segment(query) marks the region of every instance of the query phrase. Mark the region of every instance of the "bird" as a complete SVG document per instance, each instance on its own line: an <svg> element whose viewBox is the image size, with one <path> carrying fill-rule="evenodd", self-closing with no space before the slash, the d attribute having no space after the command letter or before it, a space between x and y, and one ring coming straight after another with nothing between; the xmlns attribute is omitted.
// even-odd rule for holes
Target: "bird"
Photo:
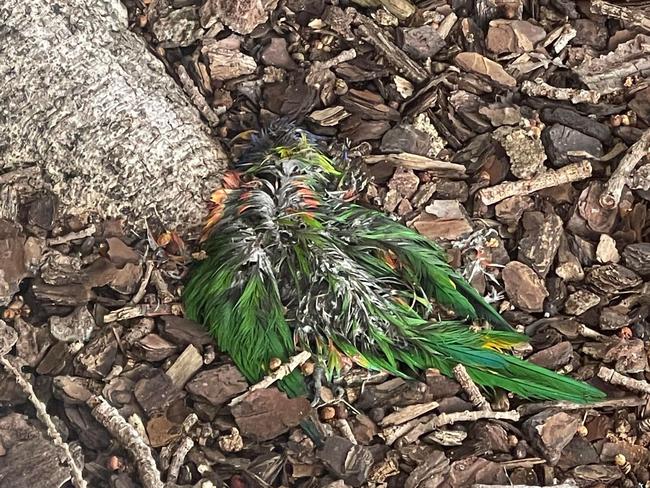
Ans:
<svg viewBox="0 0 650 488"><path fill-rule="evenodd" d="M604 398L605 394L592 385L535 365L512 354L512 349L527 342L528 336L517 331L450 265L443 247L378 210L355 202L353 189L345 187L355 176L350 158L331 156L319 137L292 123L281 120L253 133L248 146L224 177L222 187L213 192L201 239L204 259L194 263L182 293L186 316L204 325L249 382L255 383L271 373L271 363L285 362L300 351L309 351L317 368L329 382L339 377L352 365L406 379L416 378L431 367L452 378L456 365L463 365L471 379L488 393L503 389L525 399L558 400L585 403ZM309 395L308 379L298 368L278 382L278 387L291 397Z"/></svg>

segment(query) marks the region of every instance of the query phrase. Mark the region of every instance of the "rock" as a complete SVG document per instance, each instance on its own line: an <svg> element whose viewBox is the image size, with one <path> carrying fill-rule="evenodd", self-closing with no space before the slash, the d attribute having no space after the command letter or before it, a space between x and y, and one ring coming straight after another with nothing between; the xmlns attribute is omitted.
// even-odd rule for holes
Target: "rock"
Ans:
<svg viewBox="0 0 650 488"><path fill-rule="evenodd" d="M400 197L409 198L416 192L420 182L419 178L416 176L412 170L404 168L397 168L392 178L388 184L388 188L395 191Z"/></svg>
<svg viewBox="0 0 650 488"><path fill-rule="evenodd" d="M519 107L513 106L509 106L498 104L490 104L487 106L483 106L479 108L479 114L480 114L488 118L493 126L497 127L505 125L516 125L521 121L522 117Z"/></svg>
<svg viewBox="0 0 650 488"><path fill-rule="evenodd" d="M530 210L535 206L532 198L526 195L522 196L521 195L510 197L505 199L495 205L495 213L498 220L510 227L515 227L525 212Z"/></svg>
<svg viewBox="0 0 650 488"><path fill-rule="evenodd" d="M502 272L502 276L506 292L513 305L527 312L539 312L543 311L543 303L548 294L543 281L531 268L520 262L516 261L512 261L505 266Z"/></svg>
<svg viewBox="0 0 650 488"><path fill-rule="evenodd" d="M601 234L598 245L596 251L596 256L599 262L604 264L609 263L618 263L620 260L620 255L618 251L616 246L616 242L613 238L606 234Z"/></svg>
<svg viewBox="0 0 650 488"><path fill-rule="evenodd" d="M153 377L140 379L135 385L134 390L134 396L149 417L153 417L155 415L163 412L175 401L183 397L184 393L173 385L172 379L160 370L155 370L156 372Z"/></svg>
<svg viewBox="0 0 650 488"><path fill-rule="evenodd" d="M17 487L31 487L44 486L44 480L47 480L47 487L56 488L66 485L70 478L70 468L61 461L65 456L60 447L55 446L51 440L34 427L25 425L20 425L25 437L18 442L2 443L8 451L0 457L0 485L4 488Z"/></svg>
<svg viewBox="0 0 650 488"><path fill-rule="evenodd" d="M630 326L632 322L632 318L628 316L629 308L623 305L615 305L613 306L605 307L601 309L599 319L599 325L601 330L615 330Z"/></svg>
<svg viewBox="0 0 650 488"><path fill-rule="evenodd" d="M430 402L433 397L426 385L420 382L412 381L407 382L400 378L394 378L377 385L370 384L365 386L360 395L355 405L359 409L364 410L378 405L405 406L414 404Z"/></svg>
<svg viewBox="0 0 650 488"><path fill-rule="evenodd" d="M268 45L263 48L260 53L260 58L263 63L268 66L273 66L289 70L292 70L298 68L296 64L289 54L287 48L287 41L283 38L277 37L273 37Z"/></svg>
<svg viewBox="0 0 650 488"><path fill-rule="evenodd" d="M599 157L603 155L603 148L600 141L577 130L560 124L555 124L550 127L545 128L542 134L542 139L548 156L552 166L556 168L562 167L571 162L571 157L568 152L584 152L594 157ZM584 157L576 156L580 159L584 159Z"/></svg>
<svg viewBox="0 0 650 488"><path fill-rule="evenodd" d="M469 457L458 461L455 461L451 464L449 473L445 481L440 487L443 488L465 488L477 484L508 484L508 478L506 473L502 468L500 464L483 458Z"/></svg>
<svg viewBox="0 0 650 488"><path fill-rule="evenodd" d="M351 440L338 436L331 436L326 438L323 446L316 451L316 456L328 469L333 475L354 487L363 485L367 480L370 469L374 463L374 461L371 451L366 447L352 444Z"/></svg>
<svg viewBox="0 0 650 488"><path fill-rule="evenodd" d="M118 352L118 346L116 336L120 335L122 330L120 326L113 329L106 327L101 330L98 336L93 339L75 356L73 361L77 374L97 379L103 378L109 373L113 366Z"/></svg>
<svg viewBox="0 0 650 488"><path fill-rule="evenodd" d="M646 277L650 277L650 242L644 242L642 243L636 243L627 245L624 249L622 255L627 267L640 275Z"/></svg>
<svg viewBox="0 0 650 488"><path fill-rule="evenodd" d="M243 0L235 2L228 0L207 0L202 6L199 11L203 27L208 28L220 21L234 31L240 34L249 34L260 24L264 23L268 17L268 13L274 10L279 0Z"/></svg>
<svg viewBox="0 0 650 488"><path fill-rule="evenodd" d="M508 444L508 434L502 426L495 423L484 421L479 421L471 425L470 430L470 437L479 443L481 449L496 453L506 453L510 451L510 447Z"/></svg>
<svg viewBox="0 0 650 488"><path fill-rule="evenodd" d="M586 222L589 229L595 232L609 234L613 229L616 224L618 213L618 208L606 209L601 206L599 201L603 191L603 184L598 181L591 181L579 196L577 208L579 214Z"/></svg>
<svg viewBox="0 0 650 488"><path fill-rule="evenodd" d="M548 125L556 123L568 127L570 127L582 133L595 138L604 143L609 143L611 140L611 131L609 126L599 122L595 119L583 115L571 109L563 107L558 107L554 108L544 108L540 114L540 119Z"/></svg>
<svg viewBox="0 0 650 488"><path fill-rule="evenodd" d="M146 427L147 435L151 446L155 448L159 448L167 445L179 438L182 432L181 425L172 422L164 415L158 415L153 417L147 422Z"/></svg>
<svg viewBox="0 0 650 488"><path fill-rule="evenodd" d="M558 462L558 469L567 470L575 467L581 465L598 463L600 460L597 452L590 442L586 439L576 435L563 450L560 460Z"/></svg>
<svg viewBox="0 0 650 488"><path fill-rule="evenodd" d="M221 41L205 40L201 49L201 53L208 59L210 74L213 79L223 81L254 73L257 67L254 59L250 56L246 55L239 51L239 46L231 46L229 42L230 37Z"/></svg>
<svg viewBox="0 0 650 488"><path fill-rule="evenodd" d="M495 82L508 87L515 87L517 84L516 80L511 76L497 63L475 52L461 52L454 58L455 64L466 71L483 75Z"/></svg>
<svg viewBox="0 0 650 488"><path fill-rule="evenodd" d="M607 27L604 22L600 23L589 19L576 19L571 22L572 26L576 30L576 34L571 43L578 46L590 46L598 50L605 50L609 36Z"/></svg>
<svg viewBox="0 0 650 488"><path fill-rule="evenodd" d="M159 328L161 336L182 347L191 344L198 346L212 344L214 341L207 330L199 324L186 318L172 315L161 316L162 322Z"/></svg>
<svg viewBox="0 0 650 488"><path fill-rule="evenodd" d="M427 369L425 372L425 381L429 391L431 394L433 399L438 399L448 397L452 397L458 393L461 389L461 388L458 382L441 374L437 369Z"/></svg>
<svg viewBox="0 0 650 488"><path fill-rule="evenodd" d="M236 367L230 363L213 369L203 371L198 374L187 384L185 388L190 394L198 396L213 405L218 406L222 405L248 389L248 384L246 380Z"/></svg>
<svg viewBox="0 0 650 488"><path fill-rule="evenodd" d="M527 360L533 363L546 368L555 370L560 368L571 362L573 355L573 349L572 344L568 341L564 341L535 353L528 357Z"/></svg>
<svg viewBox="0 0 650 488"><path fill-rule="evenodd" d="M422 461L418 460L415 467L410 473L404 484L404 488L431 487L438 486L444 482L445 477L449 471L449 461L444 452L436 450L426 455Z"/></svg>
<svg viewBox="0 0 650 488"><path fill-rule="evenodd" d="M18 225L5 220L0 220L0 306L5 306L9 304L14 294L18 292L20 283L28 274L28 270L25 261L24 248L26 239Z"/></svg>
<svg viewBox="0 0 650 488"><path fill-rule="evenodd" d="M618 372L624 374L630 374L641 373L646 369L648 364L644 346L644 341L640 339L631 339L627 340L621 339L613 343L607 350L602 359L606 362L614 362L614 369Z"/></svg>
<svg viewBox="0 0 650 488"><path fill-rule="evenodd" d="M571 252L566 234L562 232L557 254L557 265L555 271L556 274L566 282L581 281L584 277L584 271L579 259Z"/></svg>
<svg viewBox="0 0 650 488"><path fill-rule="evenodd" d="M606 265L593 267L586 276L586 282L604 293L618 293L641 284L643 280L633 271L619 264L608 264Z"/></svg>
<svg viewBox="0 0 650 488"><path fill-rule="evenodd" d="M134 344L132 351L136 357L151 362L162 361L172 355L177 351L177 346L156 334L152 333L145 336Z"/></svg>
<svg viewBox="0 0 650 488"><path fill-rule="evenodd" d="M458 200L433 200L425 209L425 210L413 223L413 227L422 234L432 239L457 240L470 234L473 230L472 224L464 208Z"/></svg>
<svg viewBox="0 0 650 488"><path fill-rule="evenodd" d="M628 104L628 107L636 113L638 117L642 118L646 123L650 122L650 87L644 89L637 92L636 93L633 98Z"/></svg>
<svg viewBox="0 0 650 488"><path fill-rule="evenodd" d="M124 267L127 263L136 264L140 263L140 254L130 247L125 244L121 239L114 237L110 237L105 240L108 246L107 256L116 267L120 268Z"/></svg>
<svg viewBox="0 0 650 488"><path fill-rule="evenodd" d="M596 306L600 303L600 297L592 292L585 290L579 290L569 295L565 303L564 311L568 314L577 316Z"/></svg>
<svg viewBox="0 0 650 488"><path fill-rule="evenodd" d="M2 320L0 320L0 357L2 357L10 352L18 340L18 335L15 329L9 326Z"/></svg>
<svg viewBox="0 0 650 488"><path fill-rule="evenodd" d="M152 31L158 42L158 45L163 48L184 47L191 45L203 36L204 30L201 26L199 20L199 13L197 8L193 6L188 6L171 10L168 14L155 20L152 24Z"/></svg>
<svg viewBox="0 0 650 488"><path fill-rule="evenodd" d="M289 399L286 395L275 388L254 390L238 404L232 407L231 412L243 436L259 441L266 441L274 438L286 432L292 427L296 426L309 415L311 408L308 400L302 397Z"/></svg>
<svg viewBox="0 0 650 488"><path fill-rule="evenodd" d="M532 137L523 129L506 126L497 128L492 134L493 138L501 145L510 159L510 170L515 177L523 179L528 179L536 175L543 167L543 163L547 158L543 145L540 139Z"/></svg>
<svg viewBox="0 0 650 488"><path fill-rule="evenodd" d="M60 341L69 342L84 342L88 341L96 324L94 318L88 310L86 306L80 306L73 313L65 317L53 316L49 318L50 331L53 337Z"/></svg>
<svg viewBox="0 0 650 488"><path fill-rule="evenodd" d="M435 189L432 195L433 198L439 200L457 200L461 202L467 201L469 194L469 188L466 182L462 181L457 181L441 178L436 178L433 180L435 183Z"/></svg>
<svg viewBox="0 0 650 488"><path fill-rule="evenodd" d="M577 483L580 487L603 486L612 486L613 483L625 476L618 466L599 464L591 464L589 465L578 466L568 473Z"/></svg>
<svg viewBox="0 0 650 488"><path fill-rule="evenodd" d="M445 46L445 41L434 27L430 25L426 25L419 27L407 27L398 29L398 43L403 50L415 60L424 60L433 56Z"/></svg>
<svg viewBox="0 0 650 488"><path fill-rule="evenodd" d="M555 465L560 459L563 450L575 436L577 428L581 422L579 418L564 412L560 412L550 409L535 415L524 422L523 429L532 445L551 465Z"/></svg>
<svg viewBox="0 0 650 488"><path fill-rule="evenodd" d="M562 221L556 214L552 213L545 214L541 212L526 212L523 217L524 234L519 243L518 259L528 265L541 276L545 277L549 271L558 250L563 232L563 225Z"/></svg>
<svg viewBox="0 0 650 488"><path fill-rule="evenodd" d="M616 442L607 442L602 445L600 457L601 462L610 464L614 462L616 455L623 454L628 462L634 466L647 466L650 461L650 451L646 448L640 445L633 444L625 441L620 441Z"/></svg>
<svg viewBox="0 0 650 488"><path fill-rule="evenodd" d="M532 51L535 45L546 37L546 33L544 29L529 22L521 20L509 20L497 19L490 22L486 38L486 45L489 50L497 54L508 53L520 53Z"/></svg>
<svg viewBox="0 0 650 488"><path fill-rule="evenodd" d="M431 155L432 146L429 138L427 134L411 125L407 124L400 124L387 131L382 138L380 148L383 153L399 153L403 152L427 156Z"/></svg>

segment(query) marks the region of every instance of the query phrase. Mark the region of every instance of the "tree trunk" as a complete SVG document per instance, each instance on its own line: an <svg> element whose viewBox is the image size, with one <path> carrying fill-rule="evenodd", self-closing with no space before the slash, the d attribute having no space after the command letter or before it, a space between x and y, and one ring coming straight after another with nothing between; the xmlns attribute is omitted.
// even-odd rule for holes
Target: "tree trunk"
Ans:
<svg viewBox="0 0 650 488"><path fill-rule="evenodd" d="M210 135L197 110L191 106L183 92L166 72L161 61L148 51L144 41L127 30L125 9L118 0L1 0L0 8L0 182L11 181L9 173L37 166L41 172L43 183L53 189L59 200L61 210L67 214L97 210L102 217L125 217L133 224L141 225L145 218L158 217L166 226L187 228L200 221L205 212L205 200L218 184L227 160L225 153L214 137Z"/></svg>

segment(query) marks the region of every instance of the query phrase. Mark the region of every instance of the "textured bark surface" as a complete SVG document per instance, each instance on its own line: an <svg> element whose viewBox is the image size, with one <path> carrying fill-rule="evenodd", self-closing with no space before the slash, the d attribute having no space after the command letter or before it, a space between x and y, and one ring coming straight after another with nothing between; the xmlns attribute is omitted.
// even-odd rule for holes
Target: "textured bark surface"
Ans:
<svg viewBox="0 0 650 488"><path fill-rule="evenodd" d="M196 109L190 105L182 91L165 71L163 64L148 51L143 41L126 28L126 11L118 0L3 0L0 6L0 173L30 166L42 168L44 181L59 196L62 211L73 213L95 210L102 216L121 216L141 225L144 218L159 217L166 226L186 228L200 221L205 211L205 200L218 183L227 158L219 143L209 134Z"/></svg>

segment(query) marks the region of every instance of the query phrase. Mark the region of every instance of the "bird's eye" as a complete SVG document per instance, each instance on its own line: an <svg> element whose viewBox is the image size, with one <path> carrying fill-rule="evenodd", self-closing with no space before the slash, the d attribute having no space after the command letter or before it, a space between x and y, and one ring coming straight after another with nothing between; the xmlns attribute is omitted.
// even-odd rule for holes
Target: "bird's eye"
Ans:
<svg viewBox="0 0 650 488"><path fill-rule="evenodd" d="M307 224L303 221L301 221L298 226L301 230L303 230L307 228Z"/></svg>

